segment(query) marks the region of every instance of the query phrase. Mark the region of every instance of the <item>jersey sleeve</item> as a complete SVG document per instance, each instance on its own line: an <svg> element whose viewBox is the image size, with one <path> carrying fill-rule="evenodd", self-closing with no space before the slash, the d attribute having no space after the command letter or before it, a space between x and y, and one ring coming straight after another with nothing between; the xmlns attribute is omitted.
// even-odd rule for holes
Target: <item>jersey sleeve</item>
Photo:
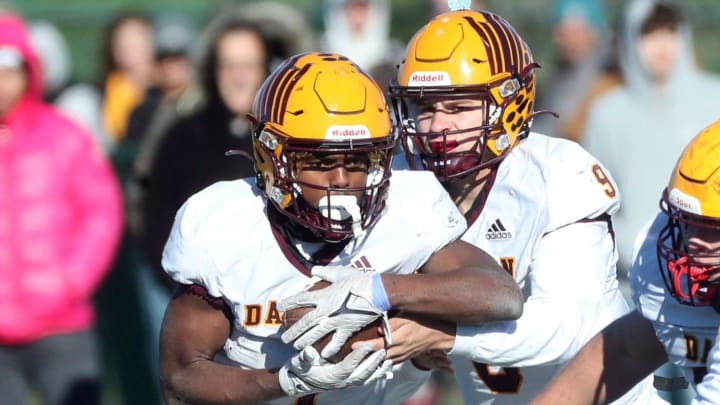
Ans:
<svg viewBox="0 0 720 405"><path fill-rule="evenodd" d="M554 150L549 152L546 159L553 163L544 165L547 184L547 193L549 213L549 224L548 231L582 220L596 218L604 214L613 214L620 208L620 194L617 186L609 171L596 159L578 145L569 141L564 141L557 144Z"/></svg>
<svg viewBox="0 0 720 405"><path fill-rule="evenodd" d="M205 288L212 297L222 297L219 286L211 275L217 272L209 251L206 240L203 236L203 223L201 219L202 209L192 196L177 212L173 226L163 252L162 261L163 269L172 279L181 284L197 284Z"/></svg>
<svg viewBox="0 0 720 405"><path fill-rule="evenodd" d="M691 405L711 405L720 403L720 340L716 337L715 342L708 356L707 365L707 373L702 379L701 383L696 386L696 396L691 403Z"/></svg>
<svg viewBox="0 0 720 405"><path fill-rule="evenodd" d="M616 259L613 241L605 221L596 221L572 224L545 235L539 242L531 265L530 280L531 294L524 306L523 314L518 320L479 325L458 325L455 345L450 354L454 357L461 356L479 362L508 367L519 367L552 364L568 361L594 334L613 320L628 312L629 308L618 289L614 264Z"/></svg>
<svg viewBox="0 0 720 405"><path fill-rule="evenodd" d="M633 251L632 264L628 272L628 277L631 287L633 303L641 314L650 321L659 319L665 295L665 286L661 279L657 259L657 236L663 221L663 215L659 214L654 220L644 226L636 237Z"/></svg>

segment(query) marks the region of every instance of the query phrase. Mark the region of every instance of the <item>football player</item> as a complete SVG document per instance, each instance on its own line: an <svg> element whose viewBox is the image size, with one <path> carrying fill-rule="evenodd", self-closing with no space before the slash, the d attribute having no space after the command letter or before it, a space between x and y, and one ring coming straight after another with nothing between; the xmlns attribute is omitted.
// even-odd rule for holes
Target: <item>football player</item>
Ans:
<svg viewBox="0 0 720 405"><path fill-rule="evenodd" d="M316 272L347 286L346 295L328 298L317 312L336 304L344 323L358 329L382 316L382 302L389 300L398 310L431 312L455 321L480 322L517 318L522 310L521 290L493 259L479 249L459 239L466 227L465 221L431 173L397 173L390 184L392 150L394 143L389 112L381 88L348 58L330 53L306 53L287 59L268 77L256 97L252 117L256 177L216 183L191 197L179 210L163 255L163 267L181 286L167 309L161 337L161 374L165 399L170 403L374 404L397 403L409 396L428 378L428 368L438 364L428 356L393 366L385 357L386 352L364 344L336 363L326 361L312 345L299 352L281 340L281 315L277 303L281 298L303 291L315 266L337 266L338 270L322 267ZM328 346L341 344L346 326Z"/></svg>
<svg viewBox="0 0 720 405"><path fill-rule="evenodd" d="M720 120L705 129L691 141L679 159L660 201L661 212L638 234L633 262L629 273L636 310L611 324L591 340L548 388L535 400L536 404L581 404L604 403L618 397L631 386L668 360L680 367L687 381L695 387L697 396L692 404L720 404L720 351L717 338L720 321L720 296L718 289L720 278Z"/></svg>
<svg viewBox="0 0 720 405"><path fill-rule="evenodd" d="M487 251L511 274L527 295L523 315L516 321L486 324L458 323L452 325L456 337L448 349L455 375L466 404L497 403L520 404L529 402L592 336L608 324L630 310L618 287L612 217L621 203L617 187L607 170L576 143L531 132L531 123L535 113L536 64L526 43L506 20L492 12L463 9L436 16L413 36L400 65L396 80L390 87L390 94L409 164L435 173L469 223L462 239ZM419 323L393 320L393 342L388 351L389 359L402 359L420 351L439 348L427 327ZM628 402L654 393L647 381L622 400Z"/></svg>

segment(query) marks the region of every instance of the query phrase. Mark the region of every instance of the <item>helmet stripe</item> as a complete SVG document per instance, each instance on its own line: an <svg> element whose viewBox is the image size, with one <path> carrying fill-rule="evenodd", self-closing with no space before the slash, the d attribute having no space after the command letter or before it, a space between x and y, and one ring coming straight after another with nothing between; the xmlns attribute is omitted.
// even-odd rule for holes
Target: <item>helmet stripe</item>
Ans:
<svg viewBox="0 0 720 405"><path fill-rule="evenodd" d="M287 98L289 97L289 93L287 93L288 83L293 83L293 79L298 69L296 67L296 63L299 58L298 56L291 58L290 62L284 72L279 75L281 78L276 88L272 89L274 92L270 93L275 95L273 102L271 116L271 121L277 123L282 124L284 108L283 104L287 102Z"/></svg>
<svg viewBox="0 0 720 405"><path fill-rule="evenodd" d="M517 72L521 71L527 63L524 55L526 47L524 42L514 28L510 26L507 22L497 15L493 15L492 17L498 24L507 37L513 51L512 53L515 61L513 66Z"/></svg>
<svg viewBox="0 0 720 405"><path fill-rule="evenodd" d="M496 35L501 46L501 49L496 49L503 57L502 61L503 71L510 72L514 71L513 67L517 67L515 60L516 51L509 40L507 31L504 26L504 25L493 19L489 19L486 24L492 27L493 30Z"/></svg>
<svg viewBox="0 0 720 405"><path fill-rule="evenodd" d="M307 72L311 65L312 64L306 64L299 70L295 68L287 75L287 80L283 80L282 84L278 91L282 94L279 98L280 102L275 107L277 114L274 121L282 125L284 122L284 118L287 105L289 99L293 89L303 75Z"/></svg>
<svg viewBox="0 0 720 405"><path fill-rule="evenodd" d="M511 53L507 43L501 34L501 31L494 22L488 20L482 23L488 30L495 39L494 43L500 45L495 47L494 51L498 60L499 71L496 73L499 73L508 70L503 68L510 64L510 60Z"/></svg>
<svg viewBox="0 0 720 405"><path fill-rule="evenodd" d="M285 87L287 82L292 75L292 73L296 68L292 65L285 69L287 70L277 76L278 80L274 84L273 88L270 89L269 92L272 96L272 102L270 108L270 122L278 122L279 108L279 101L282 94L281 90Z"/></svg>
<svg viewBox="0 0 720 405"><path fill-rule="evenodd" d="M294 65L294 63L288 63L291 61L287 61L276 68L276 71L272 74L272 78L270 83L262 88L260 98L262 105L258 105L260 115L258 118L264 121L270 121L273 107L273 96L277 87L283 76L284 75L279 73L288 69Z"/></svg>
<svg viewBox="0 0 720 405"><path fill-rule="evenodd" d="M503 43L503 47L509 51L504 55L509 56L509 60L506 60L506 66L507 71L512 71L508 68L514 67L517 71L521 60L519 60L517 43L514 39L515 35L507 30L507 26L494 15L491 15L490 24L494 26L497 32L501 33L500 38L501 43Z"/></svg>
<svg viewBox="0 0 720 405"><path fill-rule="evenodd" d="M491 71L493 75L497 74L499 70L498 61L499 60L498 55L499 47L496 40L495 40L494 36L490 35L486 28L485 24L479 25L472 17L466 16L465 19L468 23L476 32L481 38L484 45L489 59ZM493 42L492 49L489 48L489 44L485 40L489 39Z"/></svg>

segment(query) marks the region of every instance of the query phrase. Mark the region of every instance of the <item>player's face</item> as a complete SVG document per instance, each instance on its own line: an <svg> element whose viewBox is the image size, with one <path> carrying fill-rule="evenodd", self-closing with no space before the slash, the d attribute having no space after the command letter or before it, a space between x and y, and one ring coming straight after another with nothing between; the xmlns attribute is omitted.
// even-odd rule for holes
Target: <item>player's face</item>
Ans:
<svg viewBox="0 0 720 405"><path fill-rule="evenodd" d="M296 163L297 171L296 178L300 185L303 198L312 206L317 208L321 198L328 195L327 187L331 189L330 196L335 195L353 195L359 199L362 194L361 188L365 187L368 175L368 171L370 162L368 153L327 154L323 153L312 153L304 156Z"/></svg>
<svg viewBox="0 0 720 405"><path fill-rule="evenodd" d="M687 252L689 256L694 257L697 262L705 266L720 266L720 232L714 229L689 225L684 233L687 240ZM720 271L710 277L709 281L714 281L720 279Z"/></svg>
<svg viewBox="0 0 720 405"><path fill-rule="evenodd" d="M415 119L419 132L437 132L461 130L482 126L485 121L485 101L473 99L450 99L448 100L433 100L421 101L418 105ZM477 147L476 141L480 135L480 130L447 135L447 141L443 146L442 137L430 138L428 148L435 152L463 152Z"/></svg>

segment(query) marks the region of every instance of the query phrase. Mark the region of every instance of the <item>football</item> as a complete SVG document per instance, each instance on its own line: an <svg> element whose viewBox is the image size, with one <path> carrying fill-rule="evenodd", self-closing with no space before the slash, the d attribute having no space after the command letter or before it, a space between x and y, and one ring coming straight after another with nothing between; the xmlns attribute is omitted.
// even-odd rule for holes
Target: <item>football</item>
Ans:
<svg viewBox="0 0 720 405"><path fill-rule="evenodd" d="M340 351L326 360L335 363L339 362L352 351L352 345L354 342L374 339L382 336L381 332L382 324L382 320L378 319L351 336ZM305 314L315 307L301 307L287 311L283 314L282 321L284 327L288 328L296 322ZM330 333L312 345L320 352L330 340L334 333ZM331 283L321 280L309 288L309 291L321 289L327 287Z"/></svg>

